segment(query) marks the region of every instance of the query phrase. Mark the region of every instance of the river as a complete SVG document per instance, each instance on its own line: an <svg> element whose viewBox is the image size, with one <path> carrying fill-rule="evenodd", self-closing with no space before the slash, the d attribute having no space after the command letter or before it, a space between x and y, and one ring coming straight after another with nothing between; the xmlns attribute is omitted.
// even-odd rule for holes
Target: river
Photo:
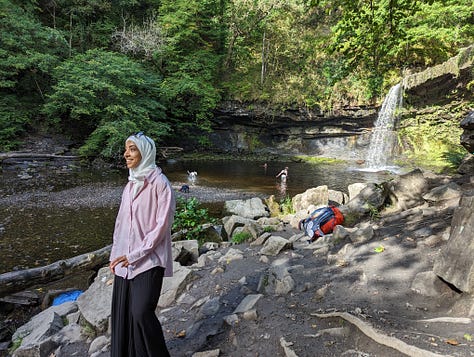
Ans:
<svg viewBox="0 0 474 357"><path fill-rule="evenodd" d="M1 254L0 273L50 264L56 261L98 249L111 243L114 220L117 212L121 190L126 181L127 170L84 170L73 165L57 167L26 163L5 167L0 173L0 250ZM268 162L265 168L263 162L258 162L235 160L198 160L194 161L172 161L160 165L174 186L188 183L191 192L198 187L203 187L250 192L266 195L274 195L279 200L304 192L308 188L326 185L331 189L346 192L349 184L356 182L378 182L388 179L387 173L364 172L343 164L312 164L297 162ZM288 176L285 182L275 177L284 166L288 166ZM189 181L187 171L196 171L197 175L194 181Z"/></svg>

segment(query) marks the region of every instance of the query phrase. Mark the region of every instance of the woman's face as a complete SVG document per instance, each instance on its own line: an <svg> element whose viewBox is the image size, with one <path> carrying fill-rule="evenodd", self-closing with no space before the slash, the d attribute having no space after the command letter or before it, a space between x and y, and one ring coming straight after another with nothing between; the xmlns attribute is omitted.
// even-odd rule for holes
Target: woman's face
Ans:
<svg viewBox="0 0 474 357"><path fill-rule="evenodd" d="M132 169L130 168L135 168L139 165L142 158L141 154L136 145L133 141L128 140L125 145L125 149L124 156L126 163L127 168Z"/></svg>

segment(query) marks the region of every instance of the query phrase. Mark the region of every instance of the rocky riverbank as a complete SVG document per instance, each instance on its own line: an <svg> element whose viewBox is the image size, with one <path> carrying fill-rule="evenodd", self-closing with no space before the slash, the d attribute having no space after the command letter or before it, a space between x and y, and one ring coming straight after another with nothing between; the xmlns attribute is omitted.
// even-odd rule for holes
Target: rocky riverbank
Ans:
<svg viewBox="0 0 474 357"><path fill-rule="evenodd" d="M451 221L459 214L460 197L472 197L473 183L468 175L456 178L433 176L426 173L402 184L391 184L398 197L391 209L364 207L355 198L342 204L348 217L358 210L360 216L352 224L340 227L331 235L312 244L295 228L295 222L305 210L301 206L297 214L270 221L266 218L245 218L255 235L251 241L240 244L223 243L210 245L208 251L195 255L196 263L177 266L172 289L165 288L166 303L157 309L172 356L437 356L468 356L474 347L471 336L474 332L472 295L442 281L433 271L452 237ZM15 336L22 336L25 346L31 334L39 338L44 349L50 348L48 354L41 354L40 347L18 350L15 357L26 356L108 356L109 340L107 329L110 299L111 279L107 269L102 269L89 290L76 302L46 309L38 319L44 322L68 321L67 326L57 325L53 334L51 324L20 328ZM221 192L220 198L246 200L250 197L241 193ZM364 199L376 204L380 191L374 185ZM226 218L223 228L231 236L235 228ZM117 194L113 189L101 187L101 198L106 193L112 197ZM313 191L297 202L304 205L314 193ZM201 200L211 192L194 192ZM472 219L472 200L466 209ZM466 225L466 235L473 226ZM269 246L278 246L278 250L271 250ZM42 328L50 332L42 335Z"/></svg>

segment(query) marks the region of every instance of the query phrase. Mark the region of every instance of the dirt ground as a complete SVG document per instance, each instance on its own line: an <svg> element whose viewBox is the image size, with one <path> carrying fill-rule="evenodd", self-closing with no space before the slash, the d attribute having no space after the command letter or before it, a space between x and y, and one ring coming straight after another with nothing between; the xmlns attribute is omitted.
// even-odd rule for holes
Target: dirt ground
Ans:
<svg viewBox="0 0 474 357"><path fill-rule="evenodd" d="M231 247L245 252L244 259L230 262L220 274L212 274L216 266L210 265L197 273L198 277L185 293L198 299L208 296L219 299L221 305L215 315L202 319L196 318L198 309L183 303L161 313L164 328L172 356L190 356L192 351L220 350L219 356L399 356L471 356L474 352L470 336L474 331L474 324L458 318L465 318L472 302L470 297L457 292L440 281L435 296L422 295L411 285L418 273L431 271L435 259L445 242L441 239L435 243L434 235L446 235L453 211L440 209L425 219L417 220L410 216L386 222L382 219L372 224L377 228L373 241L353 247L344 260L331 260L332 255L348 247L344 241L331 246L329 251L308 249L308 243L303 239L295 242L294 247L265 263L260 260L260 247L246 244ZM247 294L259 294L259 284L274 260L286 259L296 286L289 294L279 295L264 294L255 305L256 315L248 319L241 317L236 325L221 324L223 317L231 313ZM274 234L289 238L300 232L288 227ZM294 355L283 350L282 339L287 342ZM432 228L431 236L423 236L423 231L428 226ZM378 253L374 249L383 245L385 251Z"/></svg>
<svg viewBox="0 0 474 357"><path fill-rule="evenodd" d="M414 280L423 285L417 274L430 271L448 236L453 209L440 206L427 209L421 215L419 206L404 215L383 216L370 222L375 232L374 238L365 244L348 245L349 241L335 242L318 249L308 249L308 244L304 238L294 241L293 248L265 261L261 260L260 247L246 243L219 250L224 255L228 249L238 249L243 252L243 259L222 263L212 261L202 268L192 268L195 276L176 304L158 312L172 357L189 356L198 351L219 350L219 356L236 357L243 356L283 356L314 357L345 356L355 357L438 356L474 356L474 344L470 339L474 332L474 323L468 318L473 301L472 297L455 290L440 280L427 285L435 291L428 296L417 291ZM283 295L263 294L255 305L255 311L239 318L237 323L227 324L223 319L232 313L246 295L259 294L275 263L284 260L295 283L293 290ZM200 200L209 202L225 199L248 198L250 194L203 189L193 192ZM66 346L56 357L87 356L88 344ZM102 204L107 194L114 203L118 190L98 185L84 188L97 192L89 197L100 197ZM285 224L283 230L272 233L289 239L301 233ZM60 192L63 201L84 196L81 190L73 189ZM1 200L0 205L8 205L21 200L23 196L8 195ZM50 203L55 201L52 193L45 200ZM4 315L1 323L9 323ZM458 178L462 185L466 178ZM109 356L105 351L100 357Z"/></svg>

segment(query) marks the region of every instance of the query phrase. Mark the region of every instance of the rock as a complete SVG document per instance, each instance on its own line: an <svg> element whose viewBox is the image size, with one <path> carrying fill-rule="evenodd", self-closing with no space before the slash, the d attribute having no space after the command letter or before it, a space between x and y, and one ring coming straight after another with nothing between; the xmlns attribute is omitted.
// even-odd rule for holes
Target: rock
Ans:
<svg viewBox="0 0 474 357"><path fill-rule="evenodd" d="M382 207L388 196L388 190L384 185L368 184L360 193L346 204L339 207L344 216L345 224L350 225L355 223L361 219L365 215L372 212L378 212Z"/></svg>
<svg viewBox="0 0 474 357"><path fill-rule="evenodd" d="M225 255L219 258L218 262L220 263L229 264L231 261L243 259L243 252L238 249L236 249L230 248Z"/></svg>
<svg viewBox="0 0 474 357"><path fill-rule="evenodd" d="M451 224L451 231L449 240L437 258L434 265L433 271L444 280L453 285L461 291L470 293L474 292L474 261L472 258L474 255L474 191L470 191L461 198L460 205L454 212Z"/></svg>
<svg viewBox="0 0 474 357"><path fill-rule="evenodd" d="M264 244L263 248L260 250L260 254L264 255L275 256L279 254L282 250L287 249L291 249L292 247L292 243L288 240L282 237L278 236L273 236L273 235L267 239Z"/></svg>
<svg viewBox="0 0 474 357"><path fill-rule="evenodd" d="M474 176L474 155L472 154L467 154L463 159L460 165L457 170L460 174L470 175L472 180L472 176Z"/></svg>
<svg viewBox="0 0 474 357"><path fill-rule="evenodd" d="M431 271L421 272L416 275L411 285L411 290L415 291L415 292L424 296L431 297L435 297L440 295L444 292L442 291L448 289L446 284L441 281L438 276Z"/></svg>
<svg viewBox="0 0 474 357"><path fill-rule="evenodd" d="M367 184L365 183L353 183L348 186L349 197L349 201L356 197L363 189L367 187Z"/></svg>
<svg viewBox="0 0 474 357"><path fill-rule="evenodd" d="M392 181L387 184L390 191L393 205L399 210L405 210L416 206L423 203L423 194L428 190L428 183L420 169L416 169L408 173L397 177Z"/></svg>
<svg viewBox="0 0 474 357"><path fill-rule="evenodd" d="M226 234L227 237L232 237L234 231L237 227L241 227L247 224L248 223L253 222L255 221L241 216L235 215L231 215L233 216L227 216L222 219L224 226L224 230Z"/></svg>
<svg viewBox="0 0 474 357"><path fill-rule="evenodd" d="M239 304L236 308L233 313L234 314L244 313L252 309L260 298L264 295L260 294L253 294L251 295L247 295Z"/></svg>
<svg viewBox="0 0 474 357"><path fill-rule="evenodd" d="M247 200L231 200L225 202L224 209L228 212L232 214L251 219L256 219L262 217L268 217L269 213L261 198L255 197Z"/></svg>
<svg viewBox="0 0 474 357"><path fill-rule="evenodd" d="M20 339L27 342L30 339L37 339L38 336L47 334L47 331L57 330L55 329L60 326L62 328L63 325L62 318L73 312L77 311L78 307L77 302L67 302L60 305L52 306L49 308L36 315L27 323L16 330L12 337L13 341Z"/></svg>
<svg viewBox="0 0 474 357"><path fill-rule="evenodd" d="M103 336L99 336L93 340L89 347L88 351L89 355L92 355L105 349L110 346L110 338L106 336L102 335Z"/></svg>
<svg viewBox="0 0 474 357"><path fill-rule="evenodd" d="M177 262L173 262L173 277L165 277L163 280L163 284L160 298L158 304L159 307L166 307L172 304L176 299L184 290L186 286L193 278L193 272L189 268L182 266Z"/></svg>
<svg viewBox="0 0 474 357"><path fill-rule="evenodd" d="M181 241L172 242L173 254L173 260L178 262L182 265L188 265L188 262L194 263L198 261L199 255L199 249L197 240L183 240Z"/></svg>
<svg viewBox="0 0 474 357"><path fill-rule="evenodd" d="M220 355L220 351L219 349L216 349L212 350L200 352L197 352L192 355L192 357L217 357Z"/></svg>
<svg viewBox="0 0 474 357"><path fill-rule="evenodd" d="M328 190L328 203L334 204L337 205L341 205L347 203L349 200L349 196L346 194L340 191L330 190Z"/></svg>
<svg viewBox="0 0 474 357"><path fill-rule="evenodd" d="M262 275L260 279L259 285L257 289L260 292L266 292L266 293L284 296L294 290L296 284L290 273L290 270L288 264L288 258L280 259L273 262L271 268L267 273Z"/></svg>
<svg viewBox="0 0 474 357"><path fill-rule="evenodd" d="M454 182L450 182L450 183L434 188L427 193L423 197L426 201L435 202L450 200L454 200L453 205L457 206L460 198L462 194L461 187Z"/></svg>
<svg viewBox="0 0 474 357"><path fill-rule="evenodd" d="M461 136L461 145L466 148L466 149L470 154L474 153L474 111L471 111L468 116L461 121L460 125L463 130L463 132Z"/></svg>
<svg viewBox="0 0 474 357"><path fill-rule="evenodd" d="M272 234L268 232L261 234L257 239L250 243L250 246L263 245L266 241L266 240L272 236Z"/></svg>
<svg viewBox="0 0 474 357"><path fill-rule="evenodd" d="M221 243L223 240L222 233L223 227L221 226L215 226L211 224L205 224L200 228L202 229L201 234L202 240L208 242L212 242Z"/></svg>
<svg viewBox="0 0 474 357"><path fill-rule="evenodd" d="M328 187L325 185L319 186L315 188L311 188L305 191L304 193L295 195L292 199L293 210L298 211L307 210L309 206L313 205L316 206L324 206L328 205L329 197Z"/></svg>
<svg viewBox="0 0 474 357"><path fill-rule="evenodd" d="M279 203L275 201L275 197L276 196L272 195L271 196L265 199L265 201L264 201L268 208L270 212L270 216L273 217L278 216L280 213L280 205Z"/></svg>
<svg viewBox="0 0 474 357"><path fill-rule="evenodd" d="M104 332L108 330L109 319L111 311L111 305L113 285L113 275L108 267L105 267L100 269L93 283L88 290L81 294L77 300L77 303L83 317L100 332Z"/></svg>

